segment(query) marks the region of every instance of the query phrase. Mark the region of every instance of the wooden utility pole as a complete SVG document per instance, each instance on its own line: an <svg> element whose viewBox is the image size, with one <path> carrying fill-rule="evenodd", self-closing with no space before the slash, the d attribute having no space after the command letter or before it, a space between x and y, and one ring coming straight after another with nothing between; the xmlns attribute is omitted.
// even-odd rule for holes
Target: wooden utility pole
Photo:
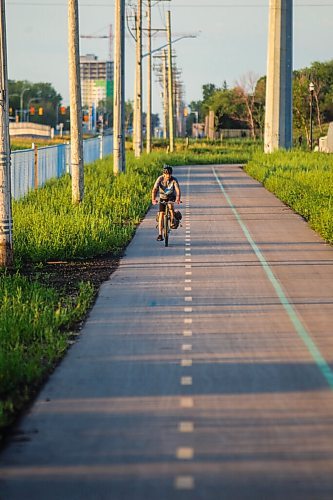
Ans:
<svg viewBox="0 0 333 500"><path fill-rule="evenodd" d="M152 133L152 66L151 43L151 0L147 0L147 22L148 42L147 47L148 51L147 72L147 83L148 81L147 90L147 106L146 129L146 147L147 153L151 153L152 139L151 137Z"/></svg>
<svg viewBox="0 0 333 500"><path fill-rule="evenodd" d="M171 13L169 10L167 13L167 28L168 50L168 80L169 102L169 145L170 145L169 149L171 153L174 151L174 109L173 86L173 77L172 58L172 54L171 31Z"/></svg>
<svg viewBox="0 0 333 500"><path fill-rule="evenodd" d="M136 63L135 86L135 128L134 147L135 157L140 157L142 152L142 0L138 0L137 9L136 36Z"/></svg>
<svg viewBox="0 0 333 500"><path fill-rule="evenodd" d="M83 150L82 133L82 116L81 95L80 72L79 45L79 31L78 8L78 0L68 0L69 43L69 73L70 95L70 122L71 144L71 164L72 186L72 200L74 204L80 203L83 199L84 191Z"/></svg>
<svg viewBox="0 0 333 500"><path fill-rule="evenodd" d="M1 0L0 27L0 267L10 267L13 263L13 248L12 225L11 191L10 178L10 151L9 128L9 117L8 112L9 108L8 95L8 78L7 59L6 26L5 2Z"/></svg>
<svg viewBox="0 0 333 500"><path fill-rule="evenodd" d="M125 129L124 125L125 111L125 104L124 100L125 94L124 85L125 81L124 77L125 59L125 26L124 22L125 14L125 0L115 0L115 33L114 56L114 119L113 132L114 136L113 145L113 170L115 174L125 171Z"/></svg>
<svg viewBox="0 0 333 500"><path fill-rule="evenodd" d="M162 63L163 86L163 138L167 140L168 134L168 110L169 106L168 101L168 82L167 59L167 53L166 49L163 50Z"/></svg>

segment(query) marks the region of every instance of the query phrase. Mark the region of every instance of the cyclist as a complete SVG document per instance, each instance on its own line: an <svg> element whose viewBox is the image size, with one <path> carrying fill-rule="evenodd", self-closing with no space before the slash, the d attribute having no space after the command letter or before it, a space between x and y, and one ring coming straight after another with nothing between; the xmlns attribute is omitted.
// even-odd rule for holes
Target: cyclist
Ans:
<svg viewBox="0 0 333 500"><path fill-rule="evenodd" d="M170 227L175 230L178 226L178 222L175 218L174 207L174 201L178 204L180 203L181 195L180 187L177 179L172 176L172 167L168 165L163 165L163 174L157 178L152 191L152 203L157 205L158 201L156 198L158 191L160 200L158 219L158 234L157 241L163 241L162 230L163 232L163 215L165 211L165 204L160 202L170 202L169 207L171 219L170 222Z"/></svg>

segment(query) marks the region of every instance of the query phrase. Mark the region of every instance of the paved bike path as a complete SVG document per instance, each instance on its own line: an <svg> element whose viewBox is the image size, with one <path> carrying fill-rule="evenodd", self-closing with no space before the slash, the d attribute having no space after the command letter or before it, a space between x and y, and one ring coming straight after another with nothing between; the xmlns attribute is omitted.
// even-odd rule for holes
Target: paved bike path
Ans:
<svg viewBox="0 0 333 500"><path fill-rule="evenodd" d="M183 189L183 227L172 232L168 249L155 240L155 209L151 210L140 226L118 269L102 287L80 337L45 386L27 416L22 420L17 437L0 456L0 500L45 499L137 500L220 499L333 499L333 249L324 243L301 219L236 166L190 166L175 169Z"/></svg>

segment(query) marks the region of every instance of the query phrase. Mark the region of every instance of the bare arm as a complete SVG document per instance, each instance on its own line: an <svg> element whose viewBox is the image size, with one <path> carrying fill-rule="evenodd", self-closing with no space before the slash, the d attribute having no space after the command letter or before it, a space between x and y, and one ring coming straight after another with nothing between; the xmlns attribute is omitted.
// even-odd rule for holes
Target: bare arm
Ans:
<svg viewBox="0 0 333 500"><path fill-rule="evenodd" d="M176 199L176 203L178 203L179 205L181 198L181 191L178 181L175 182Z"/></svg>

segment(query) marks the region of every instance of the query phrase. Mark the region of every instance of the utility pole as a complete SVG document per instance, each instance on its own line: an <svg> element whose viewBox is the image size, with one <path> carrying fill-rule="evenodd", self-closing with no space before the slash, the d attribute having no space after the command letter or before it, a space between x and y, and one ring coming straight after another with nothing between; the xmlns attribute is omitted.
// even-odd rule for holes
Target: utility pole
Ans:
<svg viewBox="0 0 333 500"><path fill-rule="evenodd" d="M10 178L10 151L9 128L9 117L8 112L9 108L8 91L7 47L6 38L6 25L5 2L1 0L0 25L0 118L0 267L10 267L13 263L13 246L12 223L11 191Z"/></svg>
<svg viewBox="0 0 333 500"><path fill-rule="evenodd" d="M137 9L136 32L136 62L135 85L135 126L134 147L135 157L140 157L142 152L142 0L138 0Z"/></svg>
<svg viewBox="0 0 333 500"><path fill-rule="evenodd" d="M113 146L113 166L114 175L125 171L125 132L124 128L125 108L125 104L124 100L125 94L125 80L124 76L125 60L125 0L115 0L115 34L114 57L114 120L113 133L114 137Z"/></svg>
<svg viewBox="0 0 333 500"><path fill-rule="evenodd" d="M166 49L163 50L162 63L163 86L163 138L167 140L168 134L168 111L169 107L168 98L168 81L167 58L167 53Z"/></svg>
<svg viewBox="0 0 333 500"><path fill-rule="evenodd" d="M281 147L288 149L292 147L292 71L293 27L292 23L293 15L293 0L270 0L268 53L267 64L266 103L264 148L266 153L270 153Z"/></svg>
<svg viewBox="0 0 333 500"><path fill-rule="evenodd" d="M151 0L147 0L147 19L148 39L147 50L148 54L147 69L148 84L147 89L147 106L146 129L146 147L147 153L151 152L152 141L151 137L152 133L152 65L151 42Z"/></svg>
<svg viewBox="0 0 333 500"><path fill-rule="evenodd" d="M172 56L171 31L171 13L169 10L167 13L167 29L168 51L168 80L169 102L169 143L170 147L169 149L171 153L174 151L174 115L173 92L173 79Z"/></svg>
<svg viewBox="0 0 333 500"><path fill-rule="evenodd" d="M72 203L77 204L82 201L84 192L83 150L82 133L82 116L81 95L80 72L79 45L79 31L78 8L78 0L68 0L69 39L69 72L70 94L70 123L71 145L71 164L72 186Z"/></svg>

